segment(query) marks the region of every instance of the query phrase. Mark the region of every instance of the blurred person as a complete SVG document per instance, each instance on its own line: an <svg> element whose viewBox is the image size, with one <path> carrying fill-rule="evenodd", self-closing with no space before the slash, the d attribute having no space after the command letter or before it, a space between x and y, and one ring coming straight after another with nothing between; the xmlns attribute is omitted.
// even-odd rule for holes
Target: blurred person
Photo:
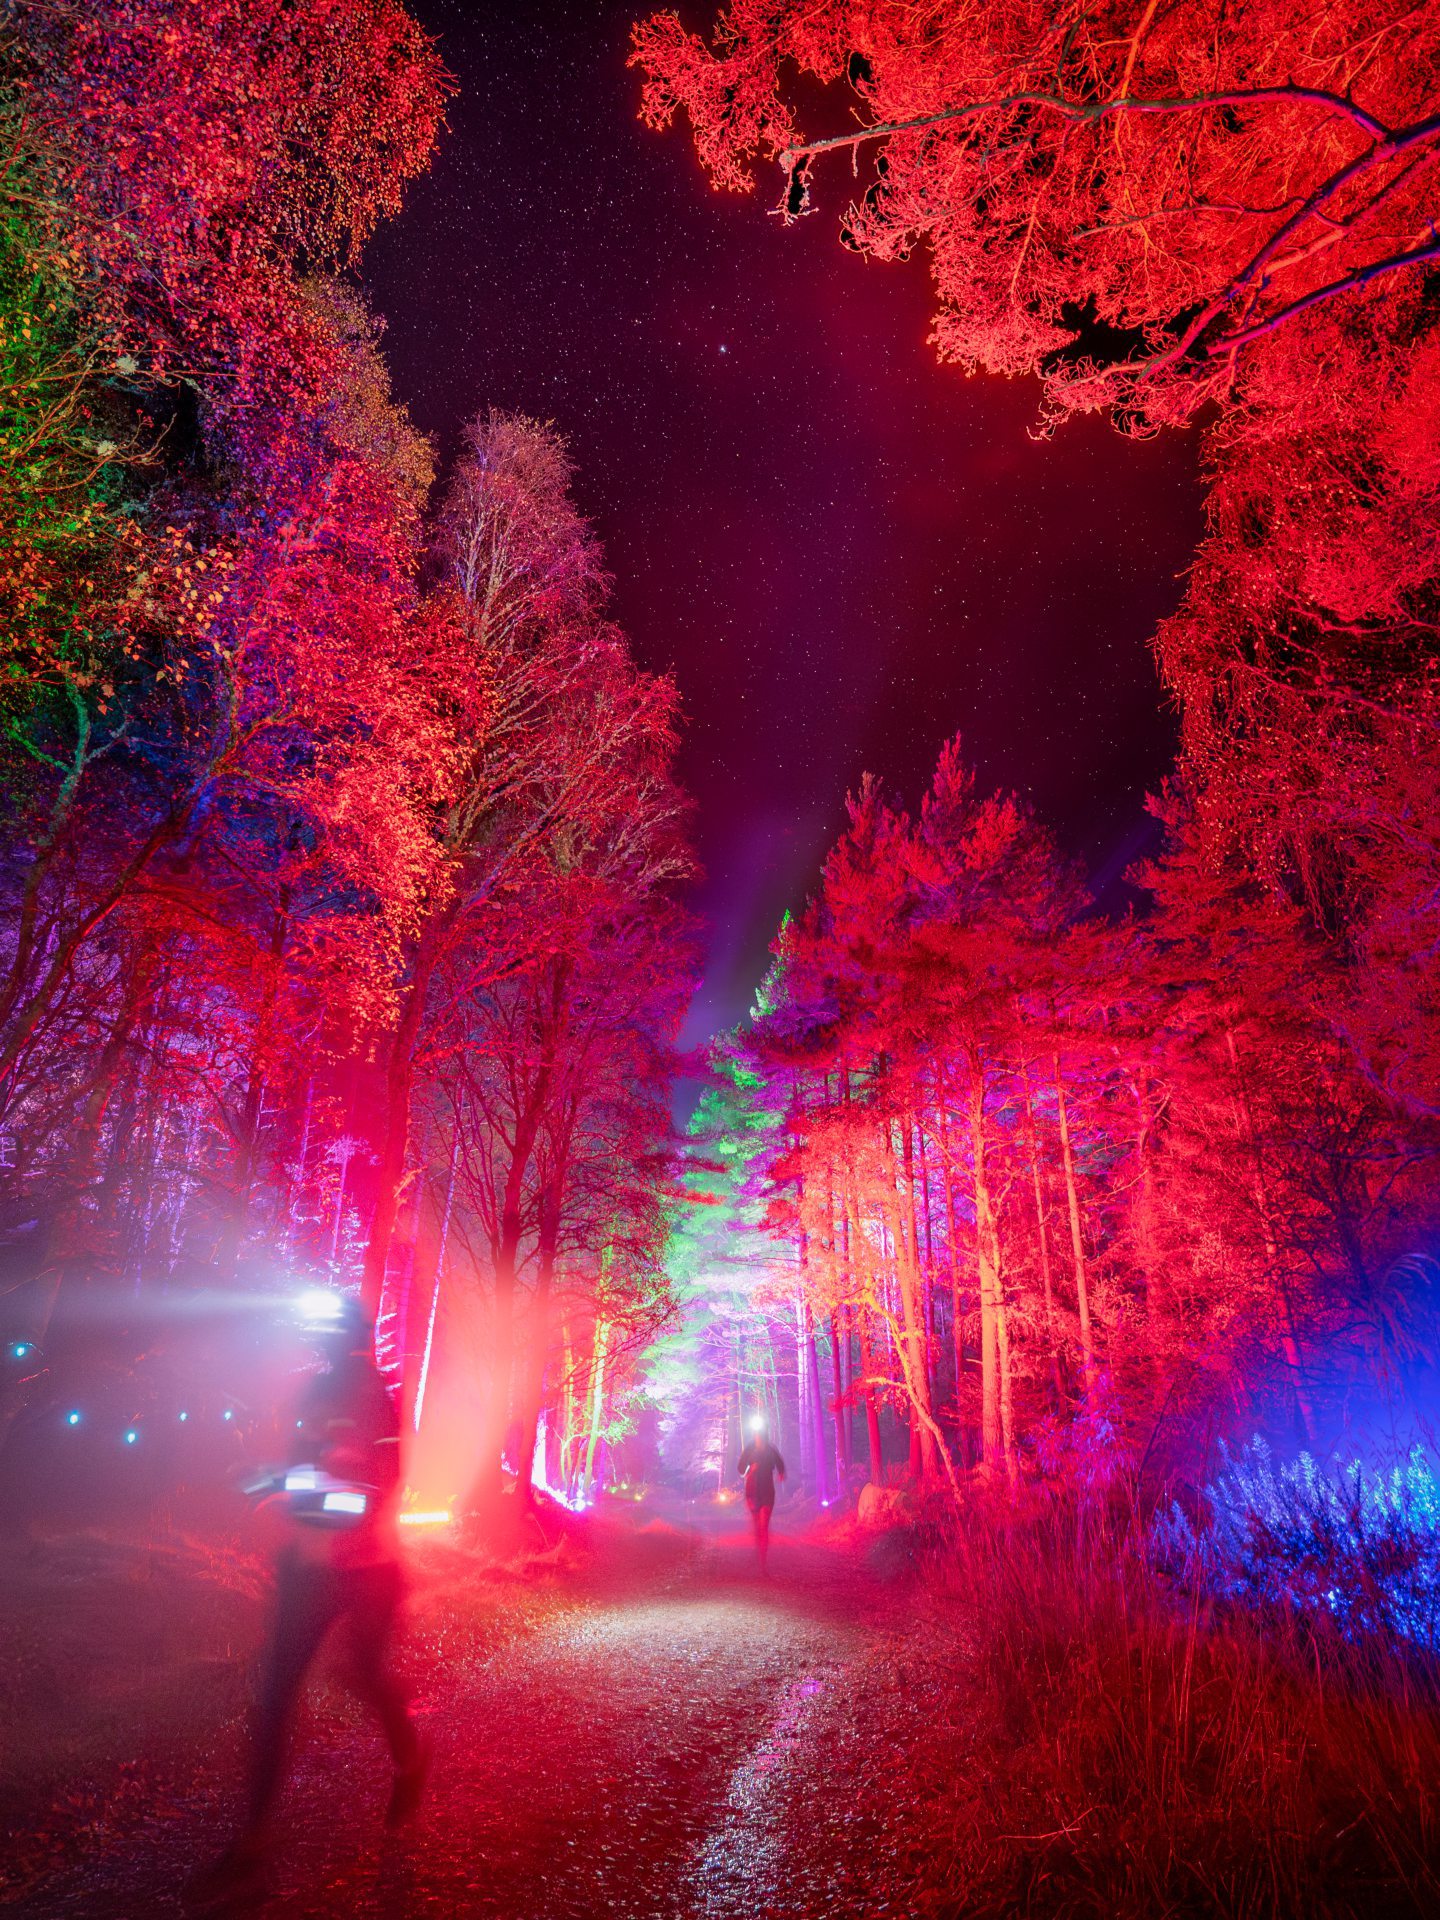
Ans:
<svg viewBox="0 0 1440 1920"><path fill-rule="evenodd" d="M751 1514L758 1560L762 1573L767 1569L770 1521L776 1498L776 1479L783 1481L787 1474L781 1453L770 1443L766 1421L758 1415L750 1424L751 1439L741 1453L736 1472L743 1474L745 1499Z"/></svg>
<svg viewBox="0 0 1440 1920"><path fill-rule="evenodd" d="M411 1718L406 1692L391 1666L391 1647L404 1590L397 1522L400 1481L398 1414L373 1359L371 1328L358 1303L336 1294L329 1324L315 1330L327 1365L307 1386L296 1412L288 1471L275 1486L284 1535L277 1559L273 1621L253 1733L244 1828L235 1843L190 1891L211 1905L263 1890L271 1843L271 1820L284 1782L291 1720L308 1671L332 1628L344 1637L346 1679L379 1718L395 1768L385 1824L394 1828L413 1818L423 1795L431 1753ZM293 1483L310 1479L316 1491L296 1492Z"/></svg>

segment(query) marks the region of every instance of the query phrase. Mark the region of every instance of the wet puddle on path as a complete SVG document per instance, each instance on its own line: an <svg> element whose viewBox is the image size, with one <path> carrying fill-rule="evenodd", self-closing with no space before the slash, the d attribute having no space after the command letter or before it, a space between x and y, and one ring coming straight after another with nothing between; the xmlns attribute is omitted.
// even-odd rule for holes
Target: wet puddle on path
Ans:
<svg viewBox="0 0 1440 1920"><path fill-rule="evenodd" d="M842 1668L832 1661L808 1671L785 1686L767 1736L738 1764L731 1776L719 1821L702 1844L688 1878L686 1911L709 1920L729 1920L730 1916L765 1914L777 1890L787 1856L786 1805L792 1804L797 1783L790 1776L810 1758L808 1733L817 1710Z"/></svg>

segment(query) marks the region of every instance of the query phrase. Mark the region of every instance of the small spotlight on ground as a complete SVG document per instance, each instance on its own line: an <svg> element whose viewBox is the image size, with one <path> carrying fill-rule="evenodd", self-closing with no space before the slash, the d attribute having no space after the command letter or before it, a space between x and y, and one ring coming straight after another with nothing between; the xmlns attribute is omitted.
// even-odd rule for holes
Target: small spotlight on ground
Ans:
<svg viewBox="0 0 1440 1920"><path fill-rule="evenodd" d="M225 1409L222 1417L224 1421L228 1422L233 1420L233 1409Z"/></svg>
<svg viewBox="0 0 1440 1920"><path fill-rule="evenodd" d="M33 1343L22 1341L13 1343L10 1350L13 1358L23 1360L34 1350Z"/></svg>
<svg viewBox="0 0 1440 1920"><path fill-rule="evenodd" d="M180 1423L184 1423L188 1422L188 1411L183 1410L178 1413L178 1419Z"/></svg>
<svg viewBox="0 0 1440 1920"><path fill-rule="evenodd" d="M66 1424L71 1427L79 1426L82 1417L80 1410L72 1410L66 1414Z"/></svg>
<svg viewBox="0 0 1440 1920"><path fill-rule="evenodd" d="M131 1428L126 1431L123 1437L125 1445L135 1445L138 1441L139 1435L137 1429Z"/></svg>

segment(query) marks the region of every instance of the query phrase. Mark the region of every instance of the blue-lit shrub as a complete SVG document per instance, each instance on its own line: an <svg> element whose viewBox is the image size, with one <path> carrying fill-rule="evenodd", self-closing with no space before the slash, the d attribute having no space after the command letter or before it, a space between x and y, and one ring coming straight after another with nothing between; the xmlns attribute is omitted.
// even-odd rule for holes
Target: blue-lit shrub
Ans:
<svg viewBox="0 0 1440 1920"><path fill-rule="evenodd" d="M1161 1566L1220 1597L1255 1607L1286 1607L1332 1619L1348 1637L1397 1639L1440 1652L1440 1481L1429 1454L1417 1447L1402 1464L1387 1467L1335 1460L1322 1465L1305 1453L1295 1463L1278 1465L1259 1436L1237 1454L1226 1453L1222 1470L1204 1491L1206 1514L1198 1525L1175 1505L1154 1524L1153 1545Z"/></svg>

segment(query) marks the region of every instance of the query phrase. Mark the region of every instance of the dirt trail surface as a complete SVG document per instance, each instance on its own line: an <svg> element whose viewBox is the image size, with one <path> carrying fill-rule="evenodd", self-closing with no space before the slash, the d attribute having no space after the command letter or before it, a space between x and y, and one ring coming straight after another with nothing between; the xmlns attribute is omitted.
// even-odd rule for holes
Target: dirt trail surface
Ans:
<svg viewBox="0 0 1440 1920"><path fill-rule="evenodd" d="M377 1733L357 1714L322 1716L302 1743L284 1807L271 1894L261 1910L279 1920L326 1916L504 1915L509 1920L722 1920L914 1914L922 1904L905 1862L898 1815L892 1829L865 1774L865 1698L886 1698L891 1742L911 1612L904 1581L883 1578L856 1548L777 1537L768 1578L758 1576L746 1539L658 1525L585 1574L551 1579L520 1622L489 1638L446 1605L423 1608L409 1663L436 1754L431 1797L413 1829L391 1837L380 1826L389 1777ZM214 1736L214 1757L149 1796L130 1796L79 1837L69 1863L32 1882L3 1909L53 1920L144 1920L185 1913L184 1882L221 1844L234 1796L233 1724Z"/></svg>

